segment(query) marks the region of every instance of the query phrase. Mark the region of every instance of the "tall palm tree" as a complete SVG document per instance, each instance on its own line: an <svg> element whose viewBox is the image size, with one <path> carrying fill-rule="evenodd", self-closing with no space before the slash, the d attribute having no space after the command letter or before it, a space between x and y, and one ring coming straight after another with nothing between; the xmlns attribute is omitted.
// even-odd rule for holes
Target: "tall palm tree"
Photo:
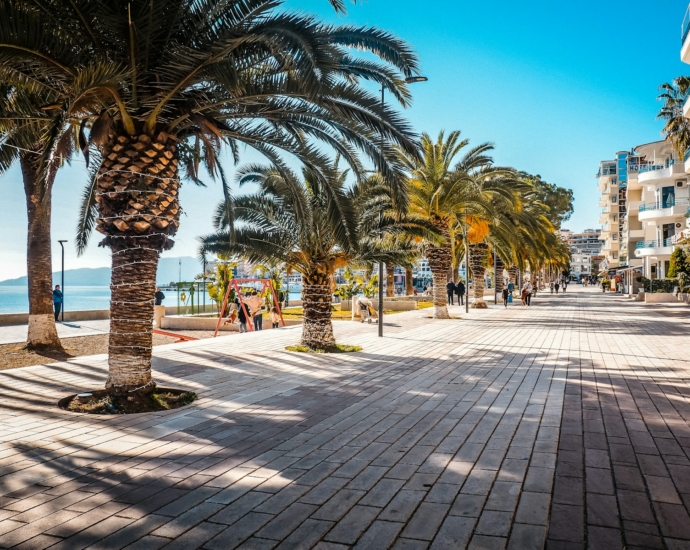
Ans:
<svg viewBox="0 0 690 550"><path fill-rule="evenodd" d="M395 249L378 245L378 240L364 231L353 194L348 192L345 184L347 172L333 168L325 179L306 167L300 179L288 170L281 170L273 166L248 165L237 172L240 185L252 183L258 186L257 192L232 198L233 219L228 217L225 203L219 205L214 223L218 229L216 233L202 237L201 253L221 253L240 256L252 262L278 262L302 275L302 294L304 319L301 344L313 349L333 349L336 344L331 321L332 285L335 270L355 262L368 263L375 261L399 261L401 256Z"/></svg>
<svg viewBox="0 0 690 550"><path fill-rule="evenodd" d="M690 121L683 116L683 107L687 100L690 93L690 77L680 76L675 79L670 83L665 83L660 86L660 94L656 99L664 103L656 117L665 121L665 125L662 131L665 136L673 145L680 159L683 160L687 151L690 146Z"/></svg>
<svg viewBox="0 0 690 550"><path fill-rule="evenodd" d="M513 181L515 172L511 168L493 167L493 158L487 154L494 149L492 144L484 143L463 152L469 144L469 140L460 140L460 131L453 131L446 137L442 131L435 142L425 133L422 137L422 161L401 155L410 174L409 187L410 211L427 219L444 239L441 244L428 243L426 253L433 279L434 318L449 318L446 302L446 285L459 242L457 238L468 216L478 220L490 218L496 200L513 200L514 191L506 184L506 180ZM484 251L480 250L482 238L476 241L475 255L482 254L481 262L474 262L477 270L483 261ZM456 157L462 153L462 157L453 165Z"/></svg>
<svg viewBox="0 0 690 550"><path fill-rule="evenodd" d="M73 145L71 132L62 140L57 154L43 178L39 177L38 160L43 151L42 140L43 126L32 121L22 119L32 117L36 110L50 99L50 95L41 97L13 84L13 78L4 78L5 85L0 88L0 175L5 174L15 163L20 165L26 201L28 226L27 231L27 269L29 312L27 339L27 347L34 349L47 349L58 350L62 348L57 332L53 312L52 285L51 208L52 188L58 168L65 156L70 156ZM0 78L4 71L0 67Z"/></svg>
<svg viewBox="0 0 690 550"><path fill-rule="evenodd" d="M98 152L97 170L86 193L81 244L93 226L106 237L100 244L112 250L112 290L108 388L112 393L151 392L155 386L151 373L151 323L156 270L160 253L172 247L180 216L179 191L181 175L197 183L200 162L222 179L227 205L230 193L217 157L225 145L237 159L241 143L262 152L281 170L286 170L280 151L293 154L312 170L314 178L326 179L326 158L314 143L321 142L337 151L356 173L362 171L357 152L366 154L394 187L398 200L405 202L400 168L385 155L378 156L380 138L386 151L397 145L413 156L417 148L412 130L393 109L381 106L376 95L366 92L359 80L370 79L385 87L405 106L410 97L403 78L417 70L417 60L406 44L379 29L324 25L312 17L276 11L282 0L200 0L133 1L129 0L81 0L34 3L7 0L0 11L0 55L6 69L39 87L58 91L58 100L40 110L47 126L45 153L39 159L39 172L46 173L65 128L91 129L83 151ZM352 49L373 53L380 61L364 60L351 54ZM342 1L332 1L342 10Z"/></svg>

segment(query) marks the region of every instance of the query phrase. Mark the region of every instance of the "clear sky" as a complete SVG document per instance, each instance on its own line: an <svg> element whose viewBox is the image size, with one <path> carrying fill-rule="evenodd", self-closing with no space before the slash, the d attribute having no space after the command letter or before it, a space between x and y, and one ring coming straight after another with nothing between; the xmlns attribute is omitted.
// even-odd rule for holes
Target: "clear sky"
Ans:
<svg viewBox="0 0 690 550"><path fill-rule="evenodd" d="M595 176L599 161L612 158L616 151L659 139L661 124L655 117L658 110L656 99L658 85L681 74L690 74L690 67L680 62L680 27L689 0L581 0L577 2L497 0L368 0L350 8L347 17L335 16L325 0L288 0L288 7L316 13L335 22L378 26L408 40L420 55L424 74L430 82L414 85L414 105L405 113L419 131L436 135L440 129L459 130L474 143L494 141L496 163L540 174L544 179L575 190L575 213L565 227L576 231L597 226L599 214ZM109 252L97 247L98 234L85 254L77 260L73 245L79 200L84 181L83 163L77 162L60 173L54 191L53 239L69 239L66 254L67 267L93 267L109 265ZM0 179L0 280L25 274L26 220L24 194L18 169ZM219 186L210 183L208 189L185 184L180 196L184 213L174 249L165 256L196 255L196 236L211 231L210 216L222 193ZM54 247L54 268L59 269L59 245Z"/></svg>

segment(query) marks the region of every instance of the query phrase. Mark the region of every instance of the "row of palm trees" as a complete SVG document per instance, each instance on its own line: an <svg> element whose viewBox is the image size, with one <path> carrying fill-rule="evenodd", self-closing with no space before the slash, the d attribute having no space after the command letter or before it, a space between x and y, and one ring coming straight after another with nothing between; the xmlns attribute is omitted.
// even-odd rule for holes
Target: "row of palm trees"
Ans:
<svg viewBox="0 0 690 550"><path fill-rule="evenodd" d="M301 177L289 171L270 166L249 165L238 171L238 185L255 184L255 191L219 204L214 221L218 231L202 238L201 252L242 257L252 262L268 262L301 273L303 278L304 325L301 344L316 349L329 349L336 345L331 322L331 307L335 269L346 266L370 267L377 262L386 263L390 274L394 265L408 265L422 254L428 259L433 278L434 318L449 319L446 301L446 282L457 272L467 244L474 296L473 308L487 307L483 297L485 272L492 259L511 268L514 283L516 273L529 267L535 272L547 267L559 271L568 267L570 255L567 245L555 232L556 228L550 219L552 212L540 199L535 179L511 168L494 166L489 142L471 148L456 130L446 137L442 131L435 141L425 133L421 139L421 155L410 155L400 148L395 150L407 173L402 194L407 199L404 204L397 203L381 175L370 176L348 188L346 170L339 170L337 160L324 184L306 167Z"/></svg>
<svg viewBox="0 0 690 550"><path fill-rule="evenodd" d="M112 250L111 319L107 387L113 394L148 393L156 386L151 373L151 325L156 270L161 252L172 247L180 216L179 188L182 180L202 186L201 167L221 183L224 197L216 217L218 232L203 239L204 250L239 253L253 260L279 260L304 275L305 321L303 341L312 347L329 347L334 343L330 318L330 281L334 269L351 262L399 264L422 247L432 264L436 289L462 256L463 228L471 244L476 287L489 248L498 252L505 263L518 266L554 260L545 208L530 201L530 181L510 169L493 167L488 144L470 150L454 165L454 158L468 145L455 133L434 143L427 135L420 139L396 109L381 104L365 82L387 89L403 108L412 101L405 79L419 72L419 58L405 42L377 28L327 25L312 16L281 11L282 0L6 0L0 6L0 173L21 165L29 217L27 253L30 311L28 345L59 347L51 310L50 196L57 171L80 150L89 170L77 233L78 251L84 251L94 229L104 236L99 244ZM248 166L239 171L239 183L254 182L261 191L233 198L219 156L227 150L238 163L240 147L248 146L266 156L271 166ZM301 178L290 169L287 158L296 159L304 168ZM448 316L441 299L435 296L437 318ZM337 11L344 11L343 0L329 0Z"/></svg>
<svg viewBox="0 0 690 550"><path fill-rule="evenodd" d="M172 247L180 216L179 189L181 178L199 184L200 165L220 180L229 205L229 187L218 158L224 148L237 159L242 145L259 150L282 174L287 174L285 154L300 161L320 184L328 187L330 164L322 146L335 150L352 171L361 177L367 159L385 178L393 196L400 200L403 171L392 151L396 146L415 156L418 150L415 133L395 109L383 105L362 83L367 80L383 87L404 107L411 99L405 79L418 71L418 57L405 42L377 28L327 25L311 16L281 11L281 0L43 0L6 0L0 7L0 171L18 162L22 167L29 213L28 271L30 279L30 345L60 345L50 315L51 303L50 194L56 171L79 149L90 164L90 182L85 192L78 240L82 250L94 228L105 237L99 244L112 250L111 321L108 388L114 393L149 392L155 387L151 373L151 323L156 270L160 253ZM345 9L342 0L330 0L336 10Z"/></svg>

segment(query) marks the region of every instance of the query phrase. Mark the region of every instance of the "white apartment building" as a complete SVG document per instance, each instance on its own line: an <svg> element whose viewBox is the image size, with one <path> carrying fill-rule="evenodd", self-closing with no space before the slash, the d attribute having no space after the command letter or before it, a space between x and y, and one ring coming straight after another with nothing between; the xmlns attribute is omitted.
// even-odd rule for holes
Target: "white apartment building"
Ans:
<svg viewBox="0 0 690 550"><path fill-rule="evenodd" d="M602 211L601 219L604 244L602 251L605 261L601 267L602 271L612 268L626 267L639 268L647 278L665 278L668 271L670 258L673 248L685 226L685 215L689 207L688 176L685 165L679 162L670 143L664 140L641 145L628 152L618 152L614 161L605 161L600 164L599 183Z"/></svg>
<svg viewBox="0 0 690 550"><path fill-rule="evenodd" d="M569 246L571 253L571 268L570 275L571 279L580 280L590 277L593 274L592 269L594 264L593 259L601 254L601 250L604 243L601 239L601 230L597 229L587 229L580 233L575 233L567 229L563 229L558 232Z"/></svg>

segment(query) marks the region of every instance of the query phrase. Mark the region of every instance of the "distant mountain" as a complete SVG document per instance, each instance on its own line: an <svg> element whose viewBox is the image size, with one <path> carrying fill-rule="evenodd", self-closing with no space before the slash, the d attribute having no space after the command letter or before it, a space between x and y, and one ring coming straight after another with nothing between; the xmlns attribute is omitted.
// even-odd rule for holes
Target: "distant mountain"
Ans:
<svg viewBox="0 0 690 550"><path fill-rule="evenodd" d="M190 257L179 257L177 258L160 258L157 274L157 283L166 285L172 282L177 282L181 272L182 281L192 281L197 274L201 273L202 268L197 259ZM110 285L111 269L107 267L99 268L82 268L65 270L65 286L106 286ZM14 279L0 281L0 285L7 286L27 286L27 276ZM60 284L61 278L61 272L53 272L53 284Z"/></svg>

